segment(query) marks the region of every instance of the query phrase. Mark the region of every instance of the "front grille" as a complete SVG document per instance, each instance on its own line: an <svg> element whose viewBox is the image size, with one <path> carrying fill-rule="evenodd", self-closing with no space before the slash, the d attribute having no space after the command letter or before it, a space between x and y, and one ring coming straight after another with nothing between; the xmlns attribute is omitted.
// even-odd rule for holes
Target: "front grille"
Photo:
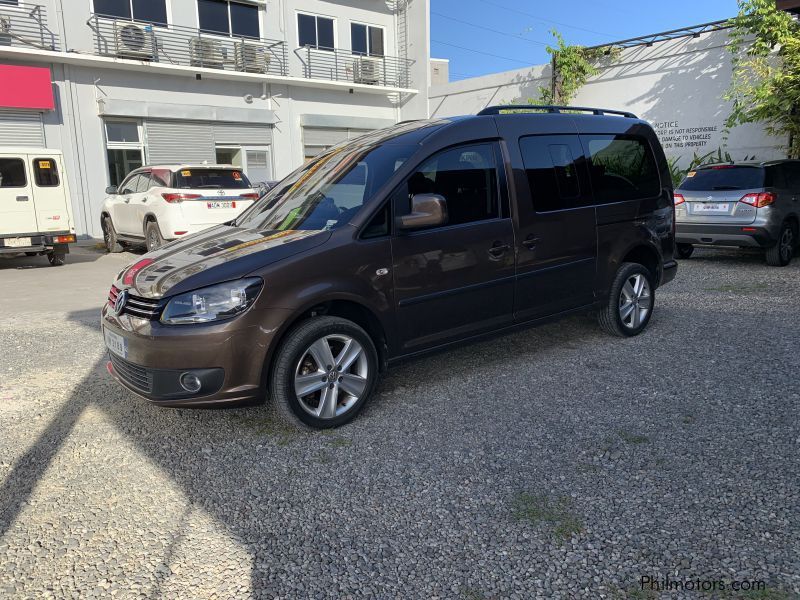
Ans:
<svg viewBox="0 0 800 600"><path fill-rule="evenodd" d="M108 353L115 371L120 378L126 383L135 389L144 393L151 394L153 389L153 375L152 371L134 364L112 353Z"/></svg>
<svg viewBox="0 0 800 600"><path fill-rule="evenodd" d="M129 294L127 301L121 314L126 314L149 320L159 320L163 308L163 303L159 300L140 297ZM121 290L115 286L112 285L108 298L109 305L113 308Z"/></svg>

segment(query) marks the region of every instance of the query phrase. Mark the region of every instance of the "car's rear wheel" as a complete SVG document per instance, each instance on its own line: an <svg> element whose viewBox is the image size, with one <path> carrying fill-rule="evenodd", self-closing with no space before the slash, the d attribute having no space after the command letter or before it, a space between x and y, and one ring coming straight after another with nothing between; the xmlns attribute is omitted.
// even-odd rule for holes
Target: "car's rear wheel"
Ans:
<svg viewBox="0 0 800 600"><path fill-rule="evenodd" d="M52 253L48 253L48 259L51 266L61 266L65 264L66 254L61 253L50 252Z"/></svg>
<svg viewBox="0 0 800 600"><path fill-rule="evenodd" d="M636 263L623 263L618 270L610 289L607 301L599 313L598 320L602 329L610 334L623 337L629 337L637 335L645 329L651 317L655 303L655 296L652 273L643 265Z"/></svg>
<svg viewBox="0 0 800 600"><path fill-rule="evenodd" d="M680 244L680 243L676 245L676 256L680 259L689 259L692 255L694 251L694 246L691 244Z"/></svg>
<svg viewBox="0 0 800 600"><path fill-rule="evenodd" d="M270 375L270 394L280 418L289 424L320 429L338 427L354 419L364 406L371 394L378 376L378 355L372 339L360 326L346 319L324 316L305 321L287 334L277 352Z"/></svg>
<svg viewBox="0 0 800 600"><path fill-rule="evenodd" d="M780 267L787 266L791 261L797 241L797 233L793 224L789 222L784 222L779 233L777 243L766 250L766 260L768 265Z"/></svg>
<svg viewBox="0 0 800 600"><path fill-rule="evenodd" d="M148 251L158 250L164 244L164 239L161 234L160 230L156 221L148 221L145 228L146 247Z"/></svg>
<svg viewBox="0 0 800 600"><path fill-rule="evenodd" d="M103 232L104 244L109 253L118 253L124 251L118 240L111 218L107 216L103 218L101 223Z"/></svg>

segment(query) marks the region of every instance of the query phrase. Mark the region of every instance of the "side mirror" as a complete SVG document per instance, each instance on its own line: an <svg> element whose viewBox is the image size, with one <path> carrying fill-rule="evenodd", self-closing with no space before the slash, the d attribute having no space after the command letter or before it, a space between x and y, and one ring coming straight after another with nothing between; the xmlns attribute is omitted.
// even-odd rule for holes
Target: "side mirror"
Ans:
<svg viewBox="0 0 800 600"><path fill-rule="evenodd" d="M411 199L411 213L397 217L396 224L400 230L410 230L438 226L446 224L448 219L446 201L444 197L434 194L416 194Z"/></svg>
<svg viewBox="0 0 800 600"><path fill-rule="evenodd" d="M106 195L116 195L118 194L118 190L117 186L108 186L105 191Z"/></svg>

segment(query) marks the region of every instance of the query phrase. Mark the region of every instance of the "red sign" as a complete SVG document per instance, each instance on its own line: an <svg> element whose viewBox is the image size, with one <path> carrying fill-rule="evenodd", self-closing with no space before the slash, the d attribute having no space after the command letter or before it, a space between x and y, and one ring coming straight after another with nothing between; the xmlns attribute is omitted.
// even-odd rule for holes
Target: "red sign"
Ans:
<svg viewBox="0 0 800 600"><path fill-rule="evenodd" d="M50 68L4 65L0 65L0 108L19 108L46 111L54 110L55 106Z"/></svg>

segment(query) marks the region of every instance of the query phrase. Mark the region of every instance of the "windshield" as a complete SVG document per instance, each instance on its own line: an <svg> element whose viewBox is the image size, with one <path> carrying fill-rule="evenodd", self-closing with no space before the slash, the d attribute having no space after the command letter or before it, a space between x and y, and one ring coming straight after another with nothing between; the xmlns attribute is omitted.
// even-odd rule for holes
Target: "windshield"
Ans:
<svg viewBox="0 0 800 600"><path fill-rule="evenodd" d="M247 189L251 188L251 184L245 175L241 171L233 169L193 168L189 169L182 169L175 174L176 185L174 187L180 189Z"/></svg>
<svg viewBox="0 0 800 600"><path fill-rule="evenodd" d="M759 167L720 166L694 171L690 171L678 189L693 191L708 191L745 190L764 187L764 170Z"/></svg>
<svg viewBox="0 0 800 600"><path fill-rule="evenodd" d="M392 175L419 147L409 144L387 144L377 145L364 141L355 141L338 146L287 177L272 189L236 221L236 226L264 230L331 230L348 223L358 211L386 182Z"/></svg>

